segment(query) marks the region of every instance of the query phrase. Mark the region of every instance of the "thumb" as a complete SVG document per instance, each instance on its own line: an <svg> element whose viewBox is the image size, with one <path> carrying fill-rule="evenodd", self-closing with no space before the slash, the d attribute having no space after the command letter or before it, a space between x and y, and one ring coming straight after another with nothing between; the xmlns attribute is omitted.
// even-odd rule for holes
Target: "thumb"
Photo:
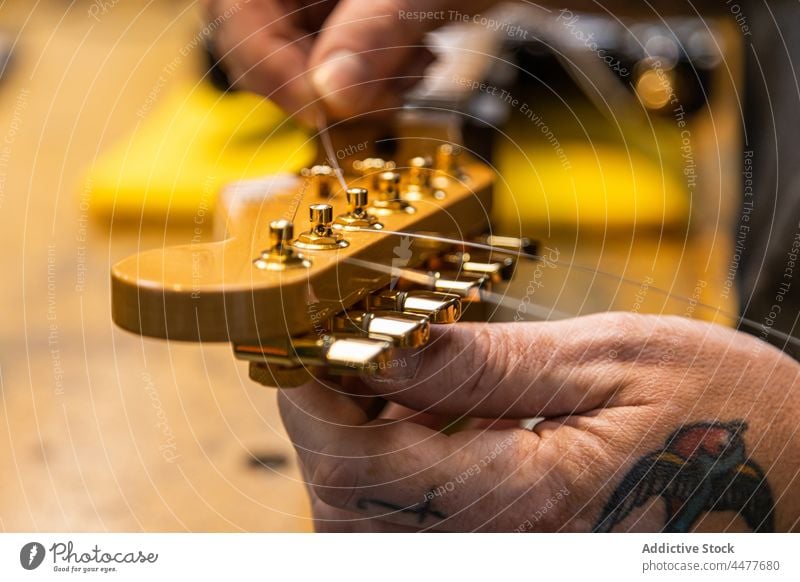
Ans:
<svg viewBox="0 0 800 582"><path fill-rule="evenodd" d="M584 413L597 408L641 404L642 395L631 389L626 391L626 378L632 361L647 365L653 349L646 344L658 344L657 318L619 313L609 313L547 323L461 324L438 328L428 347L418 354L413 379L368 379L366 388L369 392L416 410L437 414L493 418L553 417Z"/></svg>
<svg viewBox="0 0 800 582"><path fill-rule="evenodd" d="M467 8L453 0L374 0L367 2L360 0L341 0L325 22L314 45L309 63L311 83L323 101L334 114L342 117L367 112L373 103L386 103L385 93L398 85L398 75L419 74L421 64L427 65L432 57L421 43L426 32L450 22L450 10L458 10L460 14L474 13L494 3L497 0L481 0L469 3Z"/></svg>

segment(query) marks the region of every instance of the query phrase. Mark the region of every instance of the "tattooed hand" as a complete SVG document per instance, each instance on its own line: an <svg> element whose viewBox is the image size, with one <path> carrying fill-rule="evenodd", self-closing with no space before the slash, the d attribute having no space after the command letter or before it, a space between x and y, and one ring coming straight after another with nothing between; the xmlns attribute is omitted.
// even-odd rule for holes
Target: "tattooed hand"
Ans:
<svg viewBox="0 0 800 582"><path fill-rule="evenodd" d="M400 382L372 382L348 388L317 382L280 393L280 408L289 433L297 449L312 498L317 528L327 530L404 530L408 529L546 531L761 531L797 529L800 512L800 460L798 364L757 339L716 326L675 317L605 314L551 323L507 324L461 324L437 330L435 341L420 357L414 377ZM492 419L446 436L432 420L435 416ZM377 396L407 407L403 419L386 418ZM546 417L531 430L520 428L517 418Z"/></svg>

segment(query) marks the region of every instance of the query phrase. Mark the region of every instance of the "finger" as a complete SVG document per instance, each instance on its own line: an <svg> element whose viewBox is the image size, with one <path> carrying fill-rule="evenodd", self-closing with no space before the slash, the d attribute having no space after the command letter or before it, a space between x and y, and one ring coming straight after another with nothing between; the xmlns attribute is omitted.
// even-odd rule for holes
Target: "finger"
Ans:
<svg viewBox="0 0 800 582"><path fill-rule="evenodd" d="M412 423L381 420L363 423L365 417L359 408L329 388L317 383L310 383L300 388L281 392L279 402L284 423L305 467L309 486L324 503L336 508L362 513L400 525L458 531L484 528L511 529L517 526L512 506L540 498L547 499L557 485L556 473L562 478L567 472L557 465L564 452L559 446L539 447L539 436L524 430L466 431L448 436ZM576 444L571 453L578 458L581 447ZM549 519L559 519L555 511Z"/></svg>
<svg viewBox="0 0 800 582"><path fill-rule="evenodd" d="M447 14L447 9L456 7L451 0L375 0L369 3L355 0L342 0L326 21L310 58L311 79L317 92L333 112L342 117L369 111L372 103L386 88L385 80L393 78L406 67L412 66L422 44L425 33L446 23L446 17L420 19L408 16L418 12ZM495 2L487 0L458 5L461 14L473 13Z"/></svg>
<svg viewBox="0 0 800 582"><path fill-rule="evenodd" d="M382 398L374 395L367 389L362 379L356 376L346 376L337 378L336 384L329 384L332 390L341 395L350 397L349 400L342 399L349 409L351 405L355 405L362 410L364 416L361 418L368 420L372 420L383 414L384 410L388 407L393 405ZM318 380L324 384L325 380Z"/></svg>
<svg viewBox="0 0 800 582"><path fill-rule="evenodd" d="M410 422L430 428L434 430L444 432L453 422L452 417L441 416L417 411L411 409L394 403L389 403L385 409L381 412L380 417L385 420Z"/></svg>
<svg viewBox="0 0 800 582"><path fill-rule="evenodd" d="M391 79L388 90L398 95L402 95L411 89L423 80L428 68L435 60L434 54L426 48L416 48L410 58L410 62L396 73Z"/></svg>
<svg viewBox="0 0 800 582"><path fill-rule="evenodd" d="M356 532L366 533L377 532L409 533L419 531L417 527L405 526L396 524L358 513L334 507L323 502L316 494L313 488L308 487L315 532L325 533Z"/></svg>
<svg viewBox="0 0 800 582"><path fill-rule="evenodd" d="M267 96L289 113L296 116L308 125L314 125L316 116L313 107L316 97L306 76L308 58L313 42L312 34L300 24L311 17L308 9L303 7L288 11L281 3L269 2L250 2L236 5L237 10L229 10L223 14L229 14L216 31L215 46L219 58L233 86L249 90ZM318 6L314 15L321 22L326 12L321 14ZM219 11L227 4L220 3L214 10ZM333 4L326 3L328 12Z"/></svg>
<svg viewBox="0 0 800 582"><path fill-rule="evenodd" d="M553 417L590 411L603 406L618 406L640 403L643 395L625 387L630 363L635 360L640 369L650 363L654 350L647 349L648 344L659 344L652 318L622 314L603 314L548 323L481 324L467 323L437 329L431 344L416 356L420 358L414 378L388 381L373 379L366 381L374 393L413 409L432 413L493 418Z"/></svg>
<svg viewBox="0 0 800 582"><path fill-rule="evenodd" d="M381 411L380 418L390 420L401 420L421 425L448 434L457 431L472 429L486 429L491 430L517 428L520 426L519 421L511 419L483 419L467 417L455 417L451 415L436 415L411 409L395 403L390 403Z"/></svg>
<svg viewBox="0 0 800 582"><path fill-rule="evenodd" d="M311 506L314 528L315 532L328 533L351 532L395 532L399 533L416 532L419 528L398 525L361 514L331 506L322 501L316 494L314 488L309 486L306 476L307 472L303 463L298 459Z"/></svg>
<svg viewBox="0 0 800 582"><path fill-rule="evenodd" d="M321 533L411 533L419 531L418 527L400 525L376 518L353 512L332 507L326 504L314 496L312 500L312 509L314 521L314 531Z"/></svg>

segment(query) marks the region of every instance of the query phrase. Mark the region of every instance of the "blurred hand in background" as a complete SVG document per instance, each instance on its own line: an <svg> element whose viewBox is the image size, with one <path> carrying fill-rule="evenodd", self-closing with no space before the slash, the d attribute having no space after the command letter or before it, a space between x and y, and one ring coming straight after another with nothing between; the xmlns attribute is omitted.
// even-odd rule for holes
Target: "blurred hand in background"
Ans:
<svg viewBox="0 0 800 582"><path fill-rule="evenodd" d="M353 0L204 0L208 22L217 22L214 41L215 52L232 85L267 96L291 114L311 125L316 123L318 104L331 117L342 118L399 106L402 101L402 94L416 83L434 57L421 43L425 34L453 19L451 11L463 16L477 13L495 4L497 0L478 0L467 2L452 0L373 0L368 2Z"/></svg>

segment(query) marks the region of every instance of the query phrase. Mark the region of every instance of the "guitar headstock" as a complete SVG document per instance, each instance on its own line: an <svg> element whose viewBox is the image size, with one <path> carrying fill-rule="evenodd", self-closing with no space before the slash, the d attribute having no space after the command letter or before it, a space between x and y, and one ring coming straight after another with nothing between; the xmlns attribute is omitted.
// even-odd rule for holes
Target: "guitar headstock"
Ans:
<svg viewBox="0 0 800 582"><path fill-rule="evenodd" d="M112 315L117 326L141 335L175 340L231 342L240 357L258 363L289 366L321 365L362 371L379 362L390 346L415 347L427 341L428 323L456 321L460 314L460 300L473 298L490 276L475 269L465 277L470 256L453 258L458 249L427 239L410 238L401 233L440 232L467 239L488 230L493 171L449 141L432 135L432 125L405 123L395 133L396 152L391 159L379 159L365 146L381 142L377 138L362 140L357 131L334 133L333 151L345 173L341 180L325 158L299 175L279 175L266 180L254 191L229 190L220 199L215 219L225 223L223 240L147 251L118 262L112 269ZM431 270L446 263L447 269Z"/></svg>

